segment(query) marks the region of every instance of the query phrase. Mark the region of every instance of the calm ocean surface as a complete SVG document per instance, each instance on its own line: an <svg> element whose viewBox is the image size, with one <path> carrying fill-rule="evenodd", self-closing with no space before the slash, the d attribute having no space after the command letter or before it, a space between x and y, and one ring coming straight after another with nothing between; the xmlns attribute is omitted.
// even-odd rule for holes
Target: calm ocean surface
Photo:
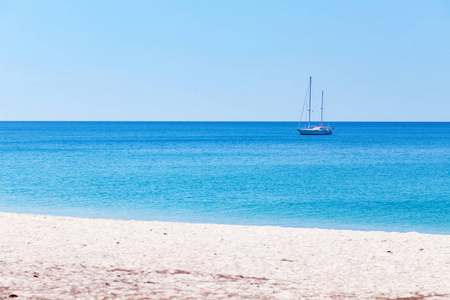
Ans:
<svg viewBox="0 0 450 300"><path fill-rule="evenodd" d="M286 122L0 122L0 211L70 216L189 222L363 230L377 230L450 234L450 123L363 123L337 122L332 136L299 136L296 131L297 123Z"/></svg>

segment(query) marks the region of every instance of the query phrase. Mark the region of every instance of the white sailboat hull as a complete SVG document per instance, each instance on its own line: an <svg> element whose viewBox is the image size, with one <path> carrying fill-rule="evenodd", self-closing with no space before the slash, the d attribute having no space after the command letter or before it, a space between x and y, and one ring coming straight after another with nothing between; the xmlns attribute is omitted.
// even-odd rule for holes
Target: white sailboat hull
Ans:
<svg viewBox="0 0 450 300"><path fill-rule="evenodd" d="M332 129L323 129L305 128L303 129L298 129L301 135L331 135L332 133Z"/></svg>

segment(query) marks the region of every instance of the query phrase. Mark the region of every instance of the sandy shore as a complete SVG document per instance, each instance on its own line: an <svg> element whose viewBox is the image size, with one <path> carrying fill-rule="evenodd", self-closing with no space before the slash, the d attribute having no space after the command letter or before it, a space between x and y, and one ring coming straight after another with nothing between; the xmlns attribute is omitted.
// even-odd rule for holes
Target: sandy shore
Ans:
<svg viewBox="0 0 450 300"><path fill-rule="evenodd" d="M83 298L94 299L117 298L140 299L171 298L196 299L200 298L303 299L439 299L450 298L450 236L407 233L366 232L243 226L90 219L0 213L0 298L8 298L59 299Z"/></svg>

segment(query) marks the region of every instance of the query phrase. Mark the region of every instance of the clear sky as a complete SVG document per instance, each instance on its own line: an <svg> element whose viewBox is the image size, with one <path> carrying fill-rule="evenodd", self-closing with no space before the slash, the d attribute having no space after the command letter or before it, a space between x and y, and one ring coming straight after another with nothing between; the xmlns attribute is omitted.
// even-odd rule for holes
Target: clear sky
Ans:
<svg viewBox="0 0 450 300"><path fill-rule="evenodd" d="M0 120L129 120L158 121L162 120L235 121L295 121L299 118L310 74L313 78L314 116L318 116L320 90L325 91L325 119L337 121L450 121L450 1L277 1L215 1L36 1L0 0Z"/></svg>

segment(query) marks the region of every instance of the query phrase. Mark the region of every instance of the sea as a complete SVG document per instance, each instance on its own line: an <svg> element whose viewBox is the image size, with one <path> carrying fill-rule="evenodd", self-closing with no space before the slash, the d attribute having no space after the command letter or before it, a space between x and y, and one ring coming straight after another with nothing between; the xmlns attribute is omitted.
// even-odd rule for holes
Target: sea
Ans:
<svg viewBox="0 0 450 300"><path fill-rule="evenodd" d="M378 231L414 232L450 235L450 122L334 122L335 132L329 136L299 136L296 122L0 122L0 211L7 212L81 217L200 223L205 223Z"/></svg>

